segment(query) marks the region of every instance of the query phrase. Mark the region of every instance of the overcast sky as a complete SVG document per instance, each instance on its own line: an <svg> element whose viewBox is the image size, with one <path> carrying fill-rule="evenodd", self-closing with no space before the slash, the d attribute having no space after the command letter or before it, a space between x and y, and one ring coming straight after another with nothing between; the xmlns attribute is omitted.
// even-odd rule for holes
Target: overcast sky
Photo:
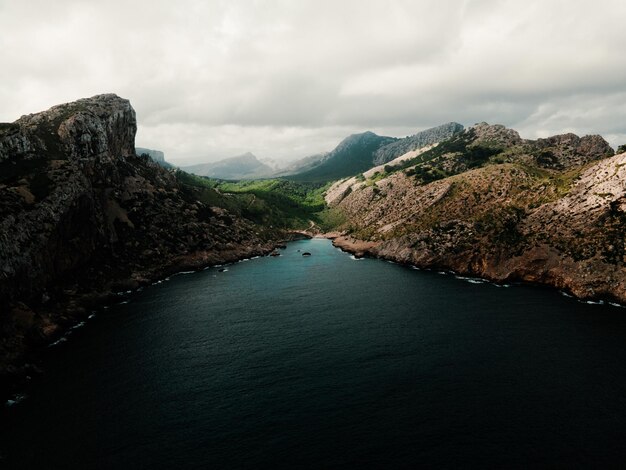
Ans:
<svg viewBox="0 0 626 470"><path fill-rule="evenodd" d="M23 114L44 110L55 104L110 91L131 100L140 122L136 145L163 150L168 160L178 164L213 160L251 151L261 158L292 159L331 149L346 135L367 130L399 137L452 120L468 126L481 120L516 128L526 139L571 131L581 134L601 133L613 146L626 142L626 2L622 0L418 0L362 0L172 1L0 0L0 121L13 121Z"/></svg>

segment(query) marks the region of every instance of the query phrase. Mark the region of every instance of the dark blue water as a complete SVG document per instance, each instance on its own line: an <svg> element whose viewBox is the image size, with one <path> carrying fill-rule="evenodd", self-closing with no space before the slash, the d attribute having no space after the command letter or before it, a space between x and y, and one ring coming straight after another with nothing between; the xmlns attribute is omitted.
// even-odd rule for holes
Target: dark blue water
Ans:
<svg viewBox="0 0 626 470"><path fill-rule="evenodd" d="M50 349L45 376L10 413L1 445L6 468L127 468L138 469L209 468L418 468L582 467L616 465L626 456L626 310L614 307L585 305L546 289L518 286L503 288L410 269L378 260L354 260L322 239L291 243L281 257L256 259L229 266L225 273L213 268L200 273L178 276L135 295L129 303L101 312L60 346ZM305 259L297 250L313 252Z"/></svg>

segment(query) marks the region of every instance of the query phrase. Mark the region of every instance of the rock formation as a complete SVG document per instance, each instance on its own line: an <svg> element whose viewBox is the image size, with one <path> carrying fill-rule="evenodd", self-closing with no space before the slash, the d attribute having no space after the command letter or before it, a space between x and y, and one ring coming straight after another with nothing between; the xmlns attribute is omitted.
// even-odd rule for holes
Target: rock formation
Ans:
<svg viewBox="0 0 626 470"><path fill-rule="evenodd" d="M0 124L0 388L9 381L6 371L13 371L25 352L48 342L73 320L89 313L87 309L96 302L107 298L113 291L132 288L175 271L269 252L273 247L270 234L219 206L219 193L181 183L176 172L164 169L150 160L136 156L134 141L136 126L135 112L128 101L109 93L54 107L45 112L24 116L13 124Z"/></svg>
<svg viewBox="0 0 626 470"><path fill-rule="evenodd" d="M427 146L443 141L450 138L456 134L463 131L463 127L460 123L451 122L428 129L407 137L388 144L378 150L374 153L373 162L374 165L380 165L388 162L408 152L420 149Z"/></svg>

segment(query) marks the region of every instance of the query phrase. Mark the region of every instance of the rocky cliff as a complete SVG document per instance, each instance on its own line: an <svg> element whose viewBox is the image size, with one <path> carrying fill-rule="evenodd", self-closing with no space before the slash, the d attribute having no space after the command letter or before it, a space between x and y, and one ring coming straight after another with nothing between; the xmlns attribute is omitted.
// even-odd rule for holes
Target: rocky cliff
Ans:
<svg viewBox="0 0 626 470"><path fill-rule="evenodd" d="M73 321L87 314L89 307L111 296L114 291L133 288L175 271L267 252L272 248L272 235L220 206L220 195L207 189L184 184L174 172L162 168L150 159L136 156L134 144L136 125L135 112L128 101L109 94L54 107L45 112L24 116L13 124L0 124L0 390L9 380L7 373L17 373L24 353L50 341Z"/></svg>
<svg viewBox="0 0 626 470"><path fill-rule="evenodd" d="M607 298L626 303L626 154L611 156L613 151L600 136L580 137L569 135L531 141L521 139L515 131L482 123L455 138L442 143L401 167L394 168L383 177L362 181L340 181L327 192L327 201L347 220L340 228L346 232L335 243L356 252L367 253L426 268L450 269L460 273L488 278L499 282L528 281L550 285L567 290L581 298ZM550 149L551 159L543 159L545 149Z"/></svg>
<svg viewBox="0 0 626 470"><path fill-rule="evenodd" d="M378 150L374 153L373 162L374 165L380 165L391 161L400 156L412 151L446 140L463 131L463 127L460 123L451 122L428 129L407 137L388 144Z"/></svg>

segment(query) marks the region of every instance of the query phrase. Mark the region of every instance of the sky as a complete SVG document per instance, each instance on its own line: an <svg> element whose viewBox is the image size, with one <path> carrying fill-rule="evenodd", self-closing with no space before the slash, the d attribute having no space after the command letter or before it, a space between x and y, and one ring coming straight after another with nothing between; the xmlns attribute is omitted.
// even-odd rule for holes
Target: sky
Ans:
<svg viewBox="0 0 626 470"><path fill-rule="evenodd" d="M568 132L603 135L614 147L626 143L626 3L622 0L386 0L380 1L356 0L203 0L104 0L0 0L0 121L11 122L23 115L76 99L111 92L130 100L139 118L136 145L164 151L167 160L179 165L217 160L251 151L260 158L286 161L330 150L349 134L370 130L380 134L401 137L453 120L468 126L483 121L515 128L526 139Z"/></svg>

